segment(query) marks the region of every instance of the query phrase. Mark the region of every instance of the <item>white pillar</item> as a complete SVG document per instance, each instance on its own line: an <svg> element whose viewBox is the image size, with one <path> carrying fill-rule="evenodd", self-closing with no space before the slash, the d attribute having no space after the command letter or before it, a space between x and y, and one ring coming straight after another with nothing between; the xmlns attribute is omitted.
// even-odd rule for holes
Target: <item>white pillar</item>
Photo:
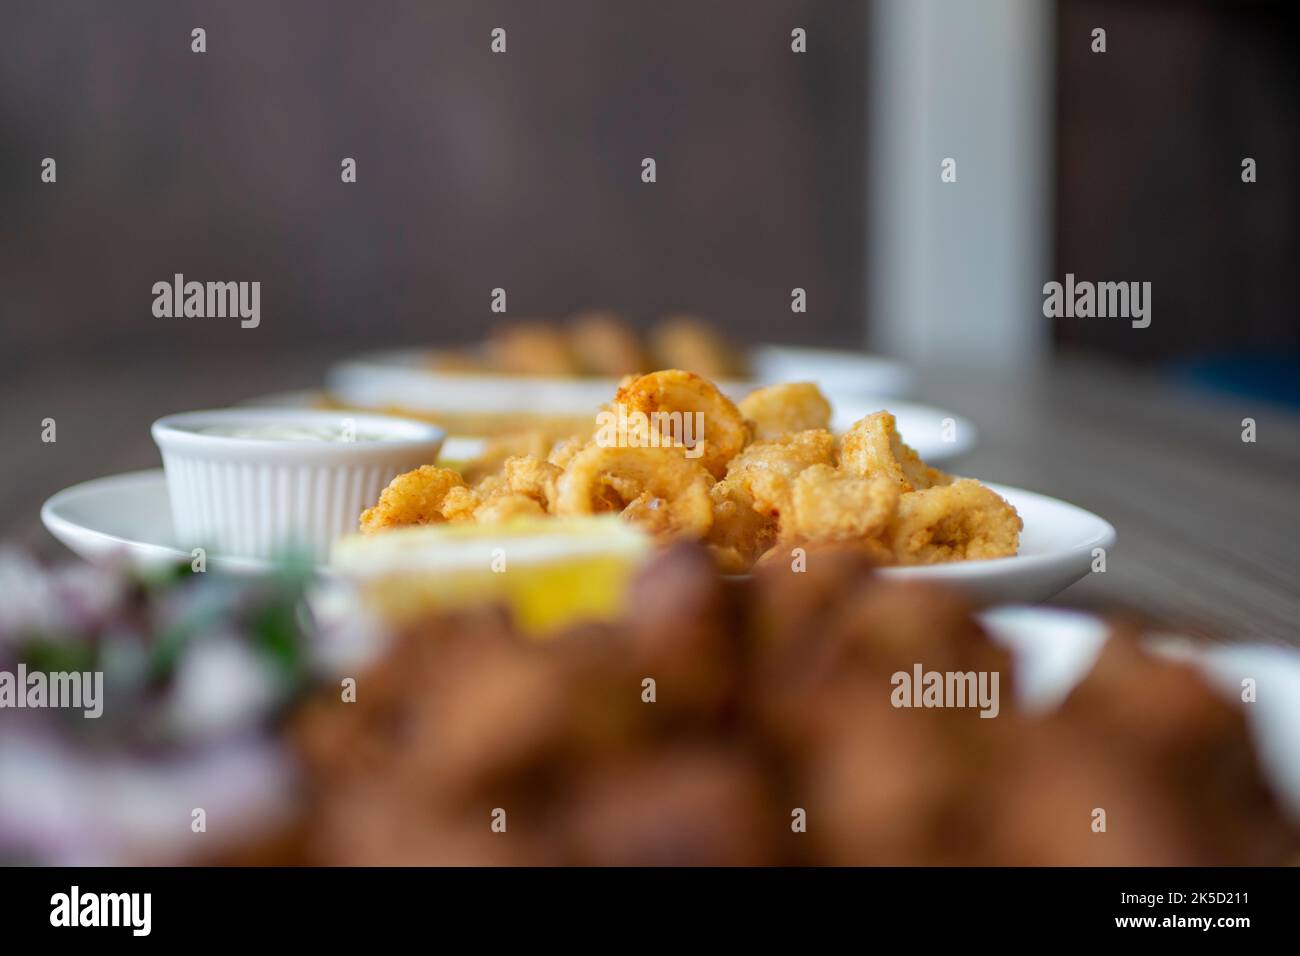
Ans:
<svg viewBox="0 0 1300 956"><path fill-rule="evenodd" d="M1043 283L1050 280L1054 38L1052 5L1044 0L874 0L870 28L867 248L868 340L871 348L921 364L1019 365L1040 358L1048 349L1050 328L1041 311ZM941 162L956 159L957 182L941 182Z"/></svg>

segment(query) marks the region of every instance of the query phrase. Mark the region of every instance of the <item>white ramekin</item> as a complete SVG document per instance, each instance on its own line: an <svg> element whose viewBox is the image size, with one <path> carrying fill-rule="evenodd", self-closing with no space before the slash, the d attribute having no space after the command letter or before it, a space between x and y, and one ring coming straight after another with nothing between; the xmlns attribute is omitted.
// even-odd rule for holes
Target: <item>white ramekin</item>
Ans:
<svg viewBox="0 0 1300 956"><path fill-rule="evenodd" d="M327 561L335 540L356 529L360 511L373 504L389 481L398 474L435 461L445 437L444 430L428 423L376 414L297 409L235 408L168 415L153 423L151 433L162 454L178 546L188 549L201 547L215 554L268 559L304 551L318 561ZM338 431L350 428L367 440L344 441L264 439L208 434L202 428L272 425Z"/></svg>

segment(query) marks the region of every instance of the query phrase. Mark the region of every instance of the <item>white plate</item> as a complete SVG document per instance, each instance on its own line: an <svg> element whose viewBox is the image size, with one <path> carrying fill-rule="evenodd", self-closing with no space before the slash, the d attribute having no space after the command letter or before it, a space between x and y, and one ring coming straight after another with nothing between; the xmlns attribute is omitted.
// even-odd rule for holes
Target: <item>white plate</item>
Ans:
<svg viewBox="0 0 1300 956"><path fill-rule="evenodd" d="M764 345L752 349L749 356L755 382L763 384L802 381L813 381L828 392L857 397L896 397L910 394L913 386L913 374L907 366L897 361L857 351L786 346Z"/></svg>
<svg viewBox="0 0 1300 956"><path fill-rule="evenodd" d="M364 353L334 364L325 377L330 390L378 389L387 395L399 389L436 404L442 410L511 410L519 406L520 395L526 399L522 407L549 410L553 400L561 411L571 410L570 402L579 401L579 411L606 400L618 386L618 378L528 377L482 372L447 371L434 368L439 350L408 348ZM796 381L812 381L827 390L854 397L899 397L911 392L914 374L902 362L857 351L770 345L756 346L749 355L754 373L748 378L717 383L729 394L741 395L757 386Z"/></svg>
<svg viewBox="0 0 1300 956"><path fill-rule="evenodd" d="M163 469L151 469L97 479L74 485L55 494L41 508L41 521L55 537L82 558L97 564L124 562L136 567L155 568L191 562L191 553L176 546L169 496ZM272 563L259 559L209 555L206 562L209 568L242 574L261 574L272 568Z"/></svg>
<svg viewBox="0 0 1300 956"><path fill-rule="evenodd" d="M618 386L617 378L527 377L478 372L445 371L434 368L438 350L409 348L365 353L335 364L326 373L326 388L338 398L367 407L401 405L426 411L507 413L521 409L548 414L582 413L608 400ZM854 351L764 345L750 351L754 374L748 379L717 383L727 394L737 397L760 385L794 381L814 381L828 391L850 396L895 397L909 393L912 383L911 370L897 361Z"/></svg>
<svg viewBox="0 0 1300 956"><path fill-rule="evenodd" d="M932 581L953 586L982 603L1039 601L1054 595L1088 573L1094 547L1111 548L1115 539L1114 529L1102 519L1070 504L1020 489L990 485L1017 508L1025 522L1020 554L1011 558L927 566L885 569L882 573L892 577ZM50 498L41 509L42 520L52 534L77 554L95 563L122 559L136 565L153 566L190 560L190 553L176 547L166 486L161 468L98 479L67 488ZM270 569L269 562L209 555L208 566L237 573L256 573Z"/></svg>
<svg viewBox="0 0 1300 956"><path fill-rule="evenodd" d="M1243 678L1250 677L1256 682L1257 700L1246 707L1250 730L1264 774L1290 815L1300 823L1300 651L1271 645L1212 644L1164 634L1150 634L1146 644L1155 652L1189 661L1203 670L1211 684L1232 700L1239 701ZM1049 710L1058 705L1089 672L1107 637L1107 625L1099 618L1082 612L1051 608L1011 606L984 611L979 617L993 639L1013 652L1018 702L1028 710Z"/></svg>

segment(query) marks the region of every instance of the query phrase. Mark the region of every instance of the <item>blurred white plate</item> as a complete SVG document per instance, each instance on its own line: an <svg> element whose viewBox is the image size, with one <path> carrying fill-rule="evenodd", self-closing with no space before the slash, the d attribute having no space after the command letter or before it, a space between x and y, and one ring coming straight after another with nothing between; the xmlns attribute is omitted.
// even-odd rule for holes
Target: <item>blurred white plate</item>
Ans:
<svg viewBox="0 0 1300 956"><path fill-rule="evenodd" d="M968 419L937 408L889 399L850 396L828 391L833 410L832 430L841 434L862 417L885 408L895 415L900 435L927 463L939 465L949 462L970 451L977 442L977 429ZM335 399L360 408L387 409L398 403L396 395L380 393L368 387L358 387L352 390L332 392ZM320 393L297 391L255 397L240 403L260 407L295 408L313 406ZM450 435L444 445L443 454L448 460L459 461L475 457L483 450L484 439L472 436ZM592 413L615 393L612 388L596 398L584 397L584 403L576 408L577 414ZM433 407L414 404L407 400L404 406L415 411L433 411ZM562 409L551 409L553 413L574 414L575 408L566 407ZM582 383L584 391L589 383Z"/></svg>
<svg viewBox="0 0 1300 956"><path fill-rule="evenodd" d="M1292 648L1244 644L1210 644L1168 634L1150 634L1146 644L1155 652L1188 661L1198 667L1227 698L1239 702L1243 678L1251 678L1256 682L1257 700L1245 708L1263 773L1292 817L1300 823L1300 652ZM1105 622L1093 615L1065 609L1011 606L986 610L979 617L993 639L1013 652L1018 702L1029 710L1049 710L1058 705L1089 672L1109 633Z"/></svg>
<svg viewBox="0 0 1300 956"><path fill-rule="evenodd" d="M1011 558L925 566L885 569L882 573L891 577L932 581L954 587L982 603L1039 601L1056 594L1089 572L1093 547L1111 548L1115 539L1114 529L1101 518L1064 502L1023 490L990 485L1018 509L1025 523L1020 554ZM58 492L42 507L41 518L52 534L81 557L93 562L123 561L145 567L191 561L189 552L176 547L165 480L161 468L89 481ZM270 569L270 562L208 554L208 567L238 573L259 573Z"/></svg>
<svg viewBox="0 0 1300 956"><path fill-rule="evenodd" d="M769 345L755 347L749 355L755 383L764 384L803 381L813 381L826 391L848 396L900 397L910 394L913 386L913 373L901 362L857 351Z"/></svg>
<svg viewBox="0 0 1300 956"><path fill-rule="evenodd" d="M149 569L191 562L191 553L176 546L169 497L163 470L159 468L128 473L83 482L58 492L45 502L41 510L41 519L47 530L79 556L95 564L124 562L132 566ZM272 567L271 562L259 559L208 555L207 566L211 569L243 574L263 574Z"/></svg>
<svg viewBox="0 0 1300 956"><path fill-rule="evenodd" d="M493 373L440 370L434 367L439 351L424 349L401 349L362 354L333 365L326 374L326 389L342 400L368 407L398 405L424 411L505 413L523 411L545 414L585 413L608 400L618 387L618 379L504 375ZM897 397L910 391L912 373L899 362L857 351L771 346L757 346L751 353L754 373L750 379L717 383L725 393L736 398L761 385L795 381L814 381L827 391L849 396Z"/></svg>

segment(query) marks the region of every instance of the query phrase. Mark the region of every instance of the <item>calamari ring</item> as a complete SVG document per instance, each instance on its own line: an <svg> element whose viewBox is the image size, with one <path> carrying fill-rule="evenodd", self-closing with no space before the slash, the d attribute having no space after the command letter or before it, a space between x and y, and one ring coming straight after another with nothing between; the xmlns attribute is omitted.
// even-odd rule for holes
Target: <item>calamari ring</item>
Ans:
<svg viewBox="0 0 1300 956"><path fill-rule="evenodd" d="M641 376L620 387L613 401L614 405L622 404L631 412L640 412L648 417L656 413L690 415L701 412L703 421L701 430L688 445L681 434L669 436L691 448L703 447L698 461L717 479L726 472L727 462L741 451L750 440L750 427L736 405L718 390L714 384L696 374L677 369L668 369Z"/></svg>
<svg viewBox="0 0 1300 956"><path fill-rule="evenodd" d="M867 477L883 475L893 480L902 492L911 492L949 483L954 479L938 469L928 466L911 447L904 443L898 433L895 417L887 411L878 411L859 420L842 438L840 456L842 469L849 473Z"/></svg>
<svg viewBox="0 0 1300 956"><path fill-rule="evenodd" d="M625 518L658 534L702 538L709 532L713 517L710 495L711 477L699 462L685 458L680 447L607 447L591 443L573 457L557 481L554 513L561 516L584 515L606 512L621 512Z"/></svg>
<svg viewBox="0 0 1300 956"><path fill-rule="evenodd" d="M448 493L453 489L464 487L465 482L460 474L454 470L426 465L395 477L382 492L376 505L364 511L360 516L359 527L362 534L372 534L399 526L438 523L444 520L441 510Z"/></svg>
<svg viewBox="0 0 1300 956"><path fill-rule="evenodd" d="M1011 556L1017 553L1023 522L1011 505L990 489L971 479L961 479L949 485L934 487L904 494L900 497L897 511L888 533L888 538L896 559L900 564L928 564L951 561L985 559Z"/></svg>

